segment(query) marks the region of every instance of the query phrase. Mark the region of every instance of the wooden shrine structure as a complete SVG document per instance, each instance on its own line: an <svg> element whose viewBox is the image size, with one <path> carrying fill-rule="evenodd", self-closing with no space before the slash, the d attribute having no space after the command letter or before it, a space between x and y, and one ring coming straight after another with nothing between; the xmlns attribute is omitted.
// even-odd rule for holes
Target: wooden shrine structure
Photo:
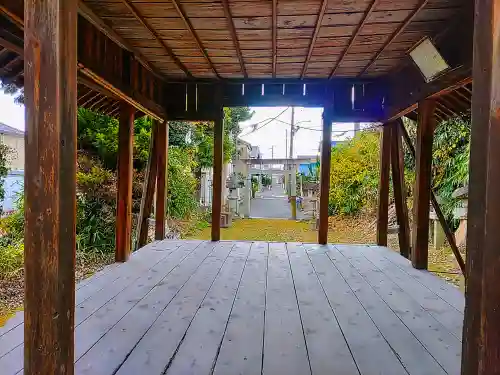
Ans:
<svg viewBox="0 0 500 375"><path fill-rule="evenodd" d="M3 83L23 87L26 108L25 229L25 374L72 374L74 352L76 156L76 113L79 106L119 118L118 200L116 230L116 261L126 261L133 247L131 240L132 155L133 119L144 114L155 119L138 228L138 247L147 243L147 222L154 198L158 207L165 206L168 120L213 120L215 137L212 221L212 241L220 241L223 138L223 106L303 106L324 108L318 243L327 243L331 122L379 122L384 124L381 148L381 173L377 243L386 246L389 176L392 170L402 256L410 257L415 268L427 268L429 201L445 223L431 188L432 140L436 123L472 109L472 128L467 262L464 266L449 228L444 229L467 279L462 365L462 375L500 375L500 292L498 286L500 271L500 71L500 0L267 0L3 0L0 5L0 77ZM450 68L428 83L407 53L426 36L430 38ZM416 157L416 172L413 240L411 244L403 180L402 142L408 142ZM402 115L418 121L417 141L414 148L402 125ZM157 209L155 239L165 238L165 212Z"/></svg>

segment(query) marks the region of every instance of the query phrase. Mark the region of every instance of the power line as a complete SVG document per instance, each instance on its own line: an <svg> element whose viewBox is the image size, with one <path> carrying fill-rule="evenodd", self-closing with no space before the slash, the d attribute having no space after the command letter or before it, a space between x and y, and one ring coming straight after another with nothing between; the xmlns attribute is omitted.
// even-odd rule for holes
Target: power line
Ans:
<svg viewBox="0 0 500 375"><path fill-rule="evenodd" d="M274 121L289 109L291 107L288 107L276 116L272 118L267 119L255 124L250 125L252 126L252 127L257 125L262 122L267 121L267 122L260 126L255 128L249 132L245 134L240 136L241 137L243 137L250 134L255 132L258 130L259 130L270 123Z"/></svg>

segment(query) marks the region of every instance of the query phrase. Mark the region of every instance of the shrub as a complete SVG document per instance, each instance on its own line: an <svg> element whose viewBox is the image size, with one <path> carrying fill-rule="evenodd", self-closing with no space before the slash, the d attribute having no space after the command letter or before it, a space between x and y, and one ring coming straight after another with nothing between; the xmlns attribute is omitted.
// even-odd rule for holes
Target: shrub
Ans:
<svg viewBox="0 0 500 375"><path fill-rule="evenodd" d="M15 210L9 215L1 219L0 220L0 229L1 233L0 242L0 277L8 277L22 270L24 261L24 246L23 242L24 232L24 194L19 194L15 204Z"/></svg>
<svg viewBox="0 0 500 375"><path fill-rule="evenodd" d="M377 198L379 171L379 132L362 132L357 134L354 138L345 143L339 144L332 148L331 169L329 200L329 215L342 214L354 214L358 213L363 209L371 211L376 206Z"/></svg>
<svg viewBox="0 0 500 375"><path fill-rule="evenodd" d="M192 154L186 150L175 146L170 146L168 153L168 188L167 205L168 213L171 217L181 219L190 216L197 207L197 202L195 196L197 182L193 172L195 165Z"/></svg>
<svg viewBox="0 0 500 375"><path fill-rule="evenodd" d="M114 251L115 238L116 200L116 178L113 172L104 169L99 161L91 158L86 155L79 155L78 159L77 186L77 234L76 241L77 251L84 252L90 252L97 251L103 253L108 253Z"/></svg>

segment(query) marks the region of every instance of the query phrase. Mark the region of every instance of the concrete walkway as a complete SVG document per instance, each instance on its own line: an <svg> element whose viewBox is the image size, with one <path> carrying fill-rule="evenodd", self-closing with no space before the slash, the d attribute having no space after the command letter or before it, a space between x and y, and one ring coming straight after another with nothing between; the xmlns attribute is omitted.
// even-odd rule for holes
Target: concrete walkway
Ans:
<svg viewBox="0 0 500 375"><path fill-rule="evenodd" d="M251 202L250 217L255 218L266 218L291 219L291 209L286 194L281 186L282 185L276 185L270 190L264 189L264 191L256 193L256 198L252 199ZM297 209L297 219L305 219L304 215Z"/></svg>

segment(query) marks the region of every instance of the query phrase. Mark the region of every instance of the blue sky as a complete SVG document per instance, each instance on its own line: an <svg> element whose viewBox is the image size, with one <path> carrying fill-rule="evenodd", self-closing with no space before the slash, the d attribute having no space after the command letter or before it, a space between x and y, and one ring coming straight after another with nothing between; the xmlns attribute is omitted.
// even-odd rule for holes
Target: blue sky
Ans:
<svg viewBox="0 0 500 375"><path fill-rule="evenodd" d="M290 126L284 123L290 123L291 119L291 109L289 108L280 116L276 119L281 121L273 121L254 132L251 125L264 120L275 117L288 107L254 107L255 115L249 120L241 124L242 132L240 137L254 145L259 146L264 157L272 157L271 147L274 147L274 157L285 157L287 147L285 147L286 131L290 132ZM305 108L297 107L295 110L295 123L311 129L302 128L296 133L294 143L294 156L303 155L316 155L321 138L322 108ZM0 92L0 122L24 131L24 106L20 105L14 103L14 97ZM343 139L347 136L352 136L353 123L337 124L333 124L333 139ZM345 131L349 131L345 134L341 134Z"/></svg>

